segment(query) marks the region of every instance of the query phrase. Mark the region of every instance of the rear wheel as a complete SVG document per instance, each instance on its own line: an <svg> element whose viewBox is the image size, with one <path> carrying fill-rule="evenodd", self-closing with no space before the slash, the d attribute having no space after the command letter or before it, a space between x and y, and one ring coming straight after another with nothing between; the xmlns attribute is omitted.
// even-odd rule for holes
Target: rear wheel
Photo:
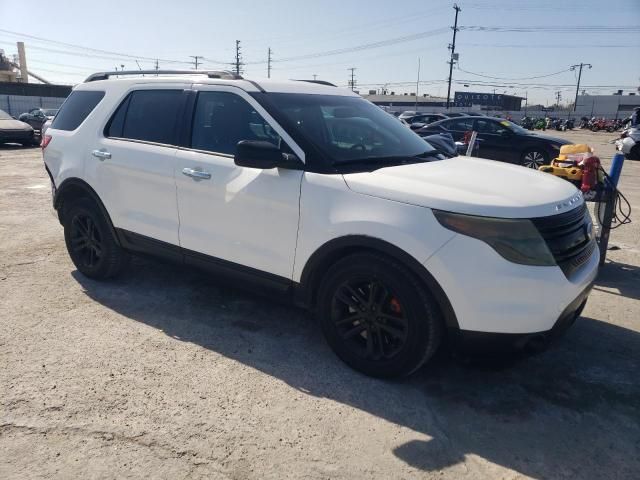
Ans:
<svg viewBox="0 0 640 480"><path fill-rule="evenodd" d="M87 198L81 198L65 209L63 218L65 241L69 254L74 264L79 271L90 278L99 279L105 279L115 276L128 264L129 254L117 245L107 221L93 201Z"/></svg>
<svg viewBox="0 0 640 480"><path fill-rule="evenodd" d="M371 252L348 256L334 264L326 274L320 289L317 310L325 337L336 354L351 367L368 375L379 377L396 377L410 374L424 364L437 350L443 334L443 322L438 308L435 302L408 270L394 260Z"/></svg>
<svg viewBox="0 0 640 480"><path fill-rule="evenodd" d="M521 160L521 165L530 168L538 170L540 166L548 164L549 159L547 153L541 150L537 149L532 149L523 153Z"/></svg>

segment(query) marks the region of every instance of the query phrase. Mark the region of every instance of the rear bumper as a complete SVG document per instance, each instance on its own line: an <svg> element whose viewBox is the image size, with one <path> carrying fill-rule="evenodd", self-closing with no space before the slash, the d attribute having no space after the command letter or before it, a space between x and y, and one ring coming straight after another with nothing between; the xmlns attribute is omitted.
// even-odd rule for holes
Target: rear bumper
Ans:
<svg viewBox="0 0 640 480"><path fill-rule="evenodd" d="M451 330L449 334L452 345L455 350L470 353L505 353L523 351L534 352L546 349L553 340L563 335L575 322L580 316L586 304L588 296L594 284L590 284L570 303L560 315L550 330L531 333L492 333L463 330Z"/></svg>
<svg viewBox="0 0 640 480"><path fill-rule="evenodd" d="M0 142L18 142L16 143L32 141L34 137L34 130L0 130Z"/></svg>

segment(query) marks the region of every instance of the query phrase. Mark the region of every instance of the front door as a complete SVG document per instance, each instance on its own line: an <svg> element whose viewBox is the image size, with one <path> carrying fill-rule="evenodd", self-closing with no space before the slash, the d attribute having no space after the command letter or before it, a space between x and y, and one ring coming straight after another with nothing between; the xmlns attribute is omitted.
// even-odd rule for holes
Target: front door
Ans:
<svg viewBox="0 0 640 480"><path fill-rule="evenodd" d="M300 188L303 171L277 168L267 170L236 166L233 159L237 143L242 140L260 140L272 142L284 151L296 153L304 162L304 155L287 134L253 98L242 90L228 86L203 86L194 87L197 91L190 138L186 147L179 149L176 155L175 172L180 223L180 242L187 262L201 265L204 261L224 268L253 273L263 272L291 280L297 238Z"/></svg>
<svg viewBox="0 0 640 480"><path fill-rule="evenodd" d="M513 156L512 152L515 151L513 133L508 127L495 120L478 118L475 127L478 132L478 138L481 140L478 155L483 158L493 159L503 161L513 161Z"/></svg>

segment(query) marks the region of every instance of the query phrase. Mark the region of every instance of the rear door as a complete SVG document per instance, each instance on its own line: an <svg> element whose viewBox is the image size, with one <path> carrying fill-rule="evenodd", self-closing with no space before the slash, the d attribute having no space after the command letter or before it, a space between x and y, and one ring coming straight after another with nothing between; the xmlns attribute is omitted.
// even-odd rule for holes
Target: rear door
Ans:
<svg viewBox="0 0 640 480"><path fill-rule="evenodd" d="M185 262L235 273L263 274L264 279L278 281L291 280L297 237L300 188L303 171L279 168L267 170L236 166L234 160L237 143L242 140L258 140L267 141L279 146L283 152L295 153L304 160L302 151L266 111L249 95L241 89L229 86L196 85L197 94L193 114L193 125L185 146L176 155L175 172L180 220L180 244L185 250Z"/></svg>
<svg viewBox="0 0 640 480"><path fill-rule="evenodd" d="M445 121L440 124L444 129L452 135L455 141L459 141L463 140L464 134L469 131L472 131L474 127L474 123L472 117L459 117L461 118L456 118Z"/></svg>
<svg viewBox="0 0 640 480"><path fill-rule="evenodd" d="M178 246L178 217L174 169L179 123L186 97L185 89L188 85L166 84L136 86L127 94L117 108L96 142L89 146L88 169L92 169L97 192L108 211L115 227L125 231L131 241L145 241L145 239L130 235L132 233Z"/></svg>

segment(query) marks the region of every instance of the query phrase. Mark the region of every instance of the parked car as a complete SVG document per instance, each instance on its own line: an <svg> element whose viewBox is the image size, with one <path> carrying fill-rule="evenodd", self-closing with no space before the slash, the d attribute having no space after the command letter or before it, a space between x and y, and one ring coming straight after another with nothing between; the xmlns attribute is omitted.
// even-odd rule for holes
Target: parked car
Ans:
<svg viewBox="0 0 640 480"><path fill-rule="evenodd" d="M19 120L17 120L4 111L0 110L0 144L7 143L18 143L27 146L37 144L37 140L34 136L34 131L31 126Z"/></svg>
<svg viewBox="0 0 640 480"><path fill-rule="evenodd" d="M34 108L28 112L24 113L19 116L19 120L29 124L34 129L38 131L42 129L43 124L48 120L52 120L58 112L58 109L54 109Z"/></svg>
<svg viewBox="0 0 640 480"><path fill-rule="evenodd" d="M407 122L412 130L417 130L431 123L447 118L445 115L433 113L428 114L417 114L413 116L401 118L403 120Z"/></svg>
<svg viewBox="0 0 640 480"><path fill-rule="evenodd" d="M455 112L445 112L441 115L443 115L447 118L451 118L464 117L469 116L469 115L465 113Z"/></svg>
<svg viewBox="0 0 640 480"><path fill-rule="evenodd" d="M424 136L442 132L449 132L457 142L463 140L466 132L477 131L477 139L479 146L476 156L517 164L537 170L542 165L548 164L559 152L560 147L571 142L564 139L537 134L529 131L512 122L503 119L487 117L474 117L470 116L445 120L433 123L417 131L419 135Z"/></svg>
<svg viewBox="0 0 640 480"><path fill-rule="evenodd" d="M108 78L117 72L96 74L72 91L43 139L44 163L52 182L53 204L61 223L69 256L81 274L102 281L124 270L131 253L142 252L210 270L228 282L271 295L285 295L314 313L331 348L350 366L369 375L387 377L411 374L433 356L444 339L458 346L497 340L508 348L538 347L573 323L582 311L598 269L599 255L592 233L591 219L580 192L570 183L547 174L500 163L462 157L447 159L427 142L380 109L349 90L303 82L249 81L228 72L203 72L197 81L193 75L149 71L159 76ZM544 285L544 302L537 294Z"/></svg>

